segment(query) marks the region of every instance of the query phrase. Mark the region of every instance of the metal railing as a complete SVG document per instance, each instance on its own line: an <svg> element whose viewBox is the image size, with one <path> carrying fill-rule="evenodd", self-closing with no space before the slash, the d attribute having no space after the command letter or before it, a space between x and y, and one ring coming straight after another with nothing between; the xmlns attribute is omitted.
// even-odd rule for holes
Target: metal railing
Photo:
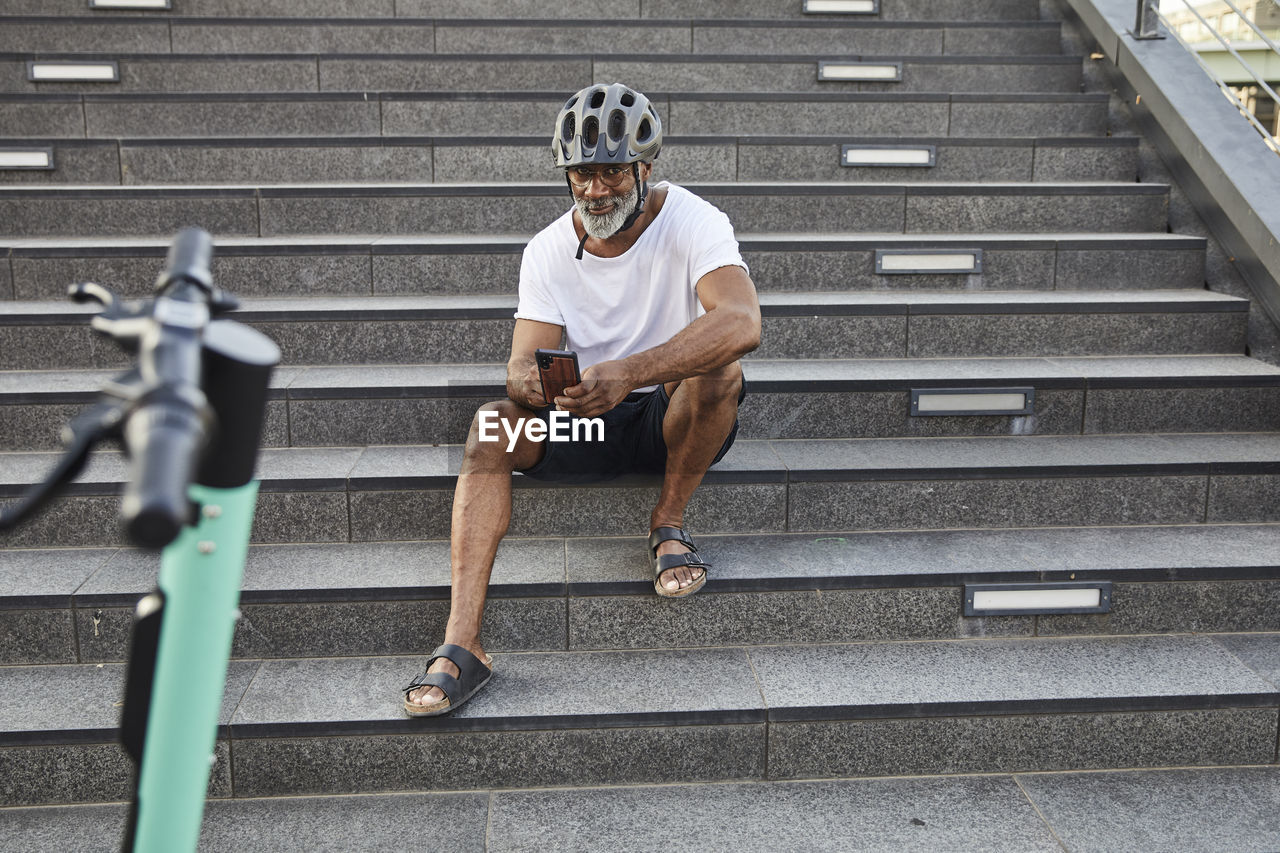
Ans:
<svg viewBox="0 0 1280 853"><path fill-rule="evenodd" d="M1254 113L1223 78L1179 32L1177 28L1159 8L1158 0L1138 0L1137 20L1133 34L1137 39L1163 38L1156 25L1157 20L1164 25L1165 30L1195 58L1197 62L1237 109L1263 138L1268 147L1280 155L1280 140L1260 122ZM1234 58L1253 80L1276 104L1276 108L1280 111L1280 96L1255 68L1244 58L1232 43L1231 39L1206 19L1190 0L1180 0L1208 33ZM1256 34L1257 39L1280 60L1280 46L1266 34L1253 18L1247 15L1231 0L1220 0L1237 15L1238 19Z"/></svg>

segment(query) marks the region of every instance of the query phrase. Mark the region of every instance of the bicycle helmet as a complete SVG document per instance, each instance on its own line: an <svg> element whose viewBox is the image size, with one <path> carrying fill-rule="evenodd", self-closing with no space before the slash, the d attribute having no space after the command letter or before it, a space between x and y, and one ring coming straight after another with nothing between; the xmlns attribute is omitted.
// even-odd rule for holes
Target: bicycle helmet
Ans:
<svg viewBox="0 0 1280 853"><path fill-rule="evenodd" d="M643 213L648 191L647 183L640 179L639 162L653 162L660 152L662 140L661 121L647 97L620 83L610 85L596 84L582 89L569 99L558 115L552 145L556 167L566 168L566 179L572 196L573 191L567 169L586 164L630 164L639 192L637 205L614 234L631 228ZM578 245L576 258L581 261L587 237L585 233Z"/></svg>
<svg viewBox="0 0 1280 853"><path fill-rule="evenodd" d="M651 161L658 156L662 142L662 127L660 119L647 97L620 83L609 85L597 84L584 88L569 99L557 117L555 135L552 145L556 166L564 168L586 164L620 164Z"/></svg>

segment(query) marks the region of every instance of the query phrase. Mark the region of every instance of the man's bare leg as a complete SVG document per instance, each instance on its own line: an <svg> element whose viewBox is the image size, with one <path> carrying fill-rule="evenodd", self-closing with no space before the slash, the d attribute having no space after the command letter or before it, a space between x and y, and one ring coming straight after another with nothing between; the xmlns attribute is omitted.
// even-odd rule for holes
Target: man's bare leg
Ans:
<svg viewBox="0 0 1280 853"><path fill-rule="evenodd" d="M738 398L742 385L741 363L734 362L710 373L666 385L670 400L663 424L663 436L669 452L660 498L651 515L650 530L662 526L683 527L683 514L689 501L730 432L737 414ZM672 592L688 587L701 577L703 570L682 566L663 573L662 586ZM659 544L658 555L686 553L690 549L676 539Z"/></svg>
<svg viewBox="0 0 1280 853"><path fill-rule="evenodd" d="M483 442L479 441L479 417L478 413L469 433L454 496L451 526L451 606L444 642L465 647L483 662L488 660L480 641L481 624L489 581L497 548L508 528L511 514L512 474L514 470L532 467L541 459L545 447L540 443L530 441L521 433L514 448L508 453L508 438L502 427L498 427L499 441ZM514 427L517 419L536 418L536 414L509 400L485 404L479 411L495 411ZM421 687L409 693L408 702L425 706L435 704L445 698L439 687ZM442 658L429 668L428 672L445 672L456 677L460 675L458 667Z"/></svg>

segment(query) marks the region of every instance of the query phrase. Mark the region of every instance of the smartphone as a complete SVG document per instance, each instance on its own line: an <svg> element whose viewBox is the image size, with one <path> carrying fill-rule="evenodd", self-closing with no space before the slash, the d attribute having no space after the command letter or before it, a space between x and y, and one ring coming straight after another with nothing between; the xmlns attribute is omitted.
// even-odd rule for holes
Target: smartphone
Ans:
<svg viewBox="0 0 1280 853"><path fill-rule="evenodd" d="M544 399L553 406L555 397L563 395L565 389L580 383L581 379L576 352L546 349L535 349L535 359L538 367Z"/></svg>

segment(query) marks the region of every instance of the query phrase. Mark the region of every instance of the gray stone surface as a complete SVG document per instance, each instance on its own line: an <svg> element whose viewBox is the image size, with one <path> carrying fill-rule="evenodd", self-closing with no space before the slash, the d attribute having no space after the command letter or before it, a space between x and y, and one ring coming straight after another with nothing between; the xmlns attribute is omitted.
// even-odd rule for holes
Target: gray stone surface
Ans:
<svg viewBox="0 0 1280 853"><path fill-rule="evenodd" d="M517 253L495 254L423 254L417 255L375 254L373 258L373 287L376 294L420 294L464 291L472 293L509 293L515 291L521 255Z"/></svg>
<svg viewBox="0 0 1280 853"><path fill-rule="evenodd" d="M870 645L753 647L748 652L773 718L785 720L818 708L823 717L883 716L885 711L911 709L914 716L945 716L951 709L1007 705L1016 712L1029 703L1036 708L1052 706L1055 711L1134 710L1175 694L1208 709L1233 700L1248 707L1275 703L1275 688L1208 638L1158 637L1115 638L978 640L959 643L886 643Z"/></svg>
<svg viewBox="0 0 1280 853"><path fill-rule="evenodd" d="M77 662L76 641L71 612L67 609L25 609L0 609L0 665L65 664Z"/></svg>
<svg viewBox="0 0 1280 853"><path fill-rule="evenodd" d="M1208 432L1244 430L1271 431L1280 420L1280 388L1227 387L1221 388L1094 389L1090 391L1084 430L1089 433L1148 432Z"/></svg>
<svg viewBox="0 0 1280 853"><path fill-rule="evenodd" d="M524 231L530 222L549 222L567 209L567 202L558 195L511 196L497 211L486 196L484 205L473 197L438 195L356 195L337 190L330 196L265 196L260 200L262 236L344 233L409 234L434 233L473 233L494 230L510 233Z"/></svg>
<svg viewBox="0 0 1280 853"><path fill-rule="evenodd" d="M62 53L72 45L77 52L94 53L168 53L170 49L169 28L164 20L143 20L108 22L101 21L81 21L42 22L28 21L7 21L0 33L0 53ZM7 7L6 14L12 14Z"/></svg>
<svg viewBox="0 0 1280 853"><path fill-rule="evenodd" d="M1079 431L1084 403L1083 391L1037 391L1034 414L1027 416L965 416L911 417L910 412L910 395L908 391L869 392L751 393L739 412L740 434L744 439L776 438L781 439L909 437L987 435L1075 434Z"/></svg>
<svg viewBox="0 0 1280 853"><path fill-rule="evenodd" d="M163 263L163 255L152 257L126 257L104 256L79 258L14 256L13 262L15 297L20 300L63 300L69 284L78 281L94 281L109 286L122 295L138 297L149 291ZM219 262L215 260L214 273L219 273Z"/></svg>
<svg viewBox="0 0 1280 853"><path fill-rule="evenodd" d="M0 535L0 545L7 548L82 547L117 545L123 543L123 534L118 522L119 496L55 497L40 515L28 520L20 529ZM0 506L11 504L13 499L0 499Z"/></svg>
<svg viewBox="0 0 1280 853"><path fill-rule="evenodd" d="M120 181L120 165L117 147L113 144L72 145L55 143L51 146L39 145L53 148L52 160L55 168L51 170L0 170L0 184L95 184L118 185ZM6 139L0 142L0 146L19 148L25 147L15 141ZM76 136L82 135L82 129Z"/></svg>
<svg viewBox="0 0 1280 853"><path fill-rule="evenodd" d="M679 54L691 52L692 29L687 22L656 22L648 26L631 26L602 19L594 19L586 12L581 20L550 25L516 25L493 21L483 23L442 21L435 26L436 50L441 54L579 54L604 47L617 54ZM509 9L503 8L502 17L509 17ZM485 17L493 13L487 12L477 17Z"/></svg>
<svg viewBox="0 0 1280 853"><path fill-rule="evenodd" d="M902 230L904 197L900 189L891 186L872 192L829 194L809 194L803 207L797 208L797 197L806 194L806 190L817 185L782 186L772 194L721 194L713 187L700 188L702 196L726 213L739 231L791 231L805 229L817 232L867 231L896 232Z"/></svg>
<svg viewBox="0 0 1280 853"><path fill-rule="evenodd" d="M0 806L26 806L50 804L76 804L126 801L132 796L133 763L114 739L114 733L107 733L104 737L112 742L39 746L13 746L0 750L0 777L6 781L0 792ZM214 762L210 776L209 795L215 797L231 796L230 755L227 742L219 739L214 748ZM112 834L109 849L117 849L119 838Z"/></svg>
<svg viewBox="0 0 1280 853"><path fill-rule="evenodd" d="M1167 198L1162 195L1083 192L1079 194L1043 195L1037 192L1034 184L1018 194L1002 194L931 195L922 189L908 193L906 200L906 232L963 232L1006 231L1023 233L1041 231L1091 232L1135 232L1163 230L1167 212Z"/></svg>
<svg viewBox="0 0 1280 853"><path fill-rule="evenodd" d="M350 59L321 57L319 61L319 90L324 91L396 91L400 92L495 91L509 90L516 81L520 90L573 92L591 82L591 62L584 59L562 59L558 57L519 59L505 58L500 61L471 57L465 59L428 57L412 59Z"/></svg>
<svg viewBox="0 0 1280 853"><path fill-rule="evenodd" d="M395 15L395 0L309 0L302 2L295 0L197 0L173 0L168 14L177 16L252 17L258 16L283 17L390 17ZM67 16L85 16L87 10L79 5L65 6L51 6L44 0L9 0L5 8L8 14ZM151 11L113 10L107 14L112 18L155 14Z"/></svg>
<svg viewBox="0 0 1280 853"><path fill-rule="evenodd" d="M493 799L488 849L495 851L520 851L545 846L564 851L614 850L619 853L663 849L718 851L781 849L824 851L966 850L971 851L1053 851L1061 848L1011 780L1000 778L774 783L602 789L585 791L538 791L501 793Z"/></svg>
<svg viewBox="0 0 1280 853"><path fill-rule="evenodd" d="M401 99L389 94L382 101L382 133L391 136L419 135L424 136L471 136L490 133L494 127L501 127L503 134L520 135L545 135L548 116L552 117L563 103L561 97L533 98L509 102L470 98ZM667 124L663 105L659 103L658 108L666 130Z"/></svg>
<svg viewBox="0 0 1280 853"><path fill-rule="evenodd" d="M36 139L59 138L80 138L85 136L85 123L83 106L78 99L73 101L34 102L14 101L0 101L0 126L6 127L6 136L12 138L32 138Z"/></svg>
<svg viewBox="0 0 1280 853"><path fill-rule="evenodd" d="M904 357L907 346L907 318L900 316L846 316L766 317L763 322L761 346L749 357L782 359L801 358L887 358Z"/></svg>
<svg viewBox="0 0 1280 853"><path fill-rule="evenodd" d="M341 542L352 541L352 520L348 505L348 496L342 492L300 492L279 493L263 492L259 494L251 541L263 543L278 542Z"/></svg>
<svg viewBox="0 0 1280 853"><path fill-rule="evenodd" d="M128 93L181 92L315 92L317 88L315 59L311 58L286 59L206 58L169 58L163 55L138 55L119 60L119 81L115 83L39 83L27 81L25 70L20 75L7 75L8 79L0 84L0 90L22 92L80 92L98 94L104 91Z"/></svg>
<svg viewBox="0 0 1280 853"><path fill-rule="evenodd" d="M88 853L109 853L117 849L122 838L127 817L127 805L117 804L41 807L9 810L5 815L6 845L2 850L29 853L60 853L67 850L76 850Z"/></svg>
<svg viewBox="0 0 1280 853"><path fill-rule="evenodd" d="M54 605L70 605L71 597L112 555L114 551L102 549L51 552L39 550L7 550L0 550L0 572L5 578L3 594L0 598L0 607Z"/></svg>
<svg viewBox="0 0 1280 853"><path fill-rule="evenodd" d="M1045 21L1026 26L1009 25L988 27L966 26L947 26L944 32L945 53L949 55L1050 55L1060 52L1060 25Z"/></svg>
<svg viewBox="0 0 1280 853"><path fill-rule="evenodd" d="M328 182L391 182L430 183L433 179L431 146L427 145L375 145L332 147L302 146L294 148L276 147L205 147L186 145L169 147L121 145L123 183L127 185L180 184L309 183Z"/></svg>
<svg viewBox="0 0 1280 853"><path fill-rule="evenodd" d="M234 780L237 795L246 797L351 792L468 790L522 786L618 785L764 778L764 724L724 725L675 725L557 731L437 732L427 719L421 722L422 734L305 738L240 739L236 742ZM409 670L381 686L389 704L398 707L397 689Z"/></svg>
<svg viewBox="0 0 1280 853"><path fill-rule="evenodd" d="M478 398L446 399L361 399L295 400L290 403L290 441L293 446L343 446L373 444L414 444L423 442L464 443L475 411L482 400Z"/></svg>
<svg viewBox="0 0 1280 853"><path fill-rule="evenodd" d="M295 798L214 801L207 804L199 842L202 852L285 849L293 847L337 853L360 850L394 849L404 846L405 839L423 835L424 814L430 816L429 836L443 849L465 853L484 853L489 800L482 794L411 794L367 797Z"/></svg>
<svg viewBox="0 0 1280 853"><path fill-rule="evenodd" d="M292 137L349 135L354 136L380 135L381 129L378 101L372 98L333 100L272 100L207 98L184 101L89 101L85 103L82 134L90 137L153 138L200 137L215 133L222 136L269 136Z"/></svg>
<svg viewBox="0 0 1280 853"><path fill-rule="evenodd" d="M1122 182L1135 180L1137 175L1137 146L1086 145L1074 146L1040 144L1035 148L1034 180L1051 181L1093 180Z"/></svg>
<svg viewBox="0 0 1280 853"><path fill-rule="evenodd" d="M1032 61L1020 63L1015 59L1000 62L982 63L913 62L909 57L904 63L901 83L859 83L859 92L911 92L1020 93L1062 93L1078 91L1081 73L1079 64L1048 64Z"/></svg>
<svg viewBox="0 0 1280 853"><path fill-rule="evenodd" d="M947 145L945 138L928 141L936 150L936 164L930 167L851 167L842 165L842 144L859 144L853 140L822 145L779 144L775 145L744 144L739 146L739 178L745 180L782 180L910 183L931 181L952 182L977 181L1030 181L1032 177L1031 146L993 146L987 147ZM1091 180L1091 173L1079 173L1078 180Z"/></svg>
<svg viewBox="0 0 1280 853"><path fill-rule="evenodd" d="M1210 522L1268 522L1280 520L1277 501L1280 497L1280 476L1269 474L1215 475L1210 478L1206 519Z"/></svg>
<svg viewBox="0 0 1280 853"><path fill-rule="evenodd" d="M695 24L693 28L693 52L698 53L726 55L739 54L762 56L778 54L847 56L855 54L916 56L939 55L943 54L943 31L942 27L924 28L856 27L834 25L820 28L779 25L769 27Z"/></svg>
<svg viewBox="0 0 1280 853"><path fill-rule="evenodd" d="M1062 246L1058 252L1056 280L1059 290L1088 290L1111 289L1121 282L1128 289L1185 287L1200 288L1204 287L1204 254L1202 249L1150 250L1138 249L1126 250L1071 249Z"/></svg>
<svg viewBox="0 0 1280 853"><path fill-rule="evenodd" d="M910 529L990 527L1065 526L1104 524L1181 524L1204 520L1204 476L1180 477L1121 477L1049 479L1037 481L999 480L949 481L937 480L793 484L789 492L788 529L795 531Z"/></svg>
<svg viewBox="0 0 1280 853"><path fill-rule="evenodd" d="M664 132L672 134L791 135L801 126L807 134L824 135L891 136L925 136L937 133L946 126L949 106L945 100L899 103L851 99L847 102L804 101L798 94L794 99L774 101L728 101L676 100L671 103L669 120L664 119Z"/></svg>
<svg viewBox="0 0 1280 853"><path fill-rule="evenodd" d="M1183 632L1280 631L1280 584L1268 581L1236 581L1216 583L1207 581L1174 583L1118 583L1113 587L1110 613L1102 614L1040 616L1037 631L1044 636L1079 634L1146 634Z"/></svg>
<svg viewBox="0 0 1280 853"><path fill-rule="evenodd" d="M0 325L0 369L9 370L52 368L84 368L94 366L92 337L87 325L79 324L73 326L22 326Z"/></svg>
<svg viewBox="0 0 1280 853"><path fill-rule="evenodd" d="M338 364L462 362L504 362L509 352L514 319L390 320L357 320L342 318L331 321L281 316L282 322L256 322L251 324L272 338L281 347L283 364Z"/></svg>
<svg viewBox="0 0 1280 853"><path fill-rule="evenodd" d="M712 716L706 722L721 722L724 713L739 716L761 709L760 693L743 649L646 652L561 652L496 655L492 683L449 717L452 721L474 723L476 728L546 728L548 720L560 718L559 728L593 727L598 720L613 722L675 714ZM352 722L397 727L405 719L396 688L409 680L421 662L411 658L384 657L265 661L240 702L231 725L240 737L259 736L263 727ZM346 689L316 699L300 709L288 685L301 683L342 683ZM697 695L692 695L680 685L698 684Z"/></svg>
<svg viewBox="0 0 1280 853"><path fill-rule="evenodd" d="M963 137L1022 136L1102 136L1107 128L1107 106L1105 101L1085 102L1041 102L957 100L950 104L948 135Z"/></svg>
<svg viewBox="0 0 1280 853"><path fill-rule="evenodd" d="M1280 774L1275 767L1084 774L1031 774L1018 777L1018 783L1059 838L1069 849L1099 853L1105 851L1162 850L1179 853L1204 850L1264 851L1273 849L1280 830Z"/></svg>
<svg viewBox="0 0 1280 853"><path fill-rule="evenodd" d="M200 222L211 233L234 235L256 234L258 214L254 199L247 197L160 197L148 195L130 197L123 194L100 198L71 198L64 195L39 197L34 195L23 197L7 194L0 198L0 227L12 236L82 236L86 235L135 236L170 234L193 222Z"/></svg>
<svg viewBox="0 0 1280 853"><path fill-rule="evenodd" d="M485 0L396 0L396 14L403 16L440 18L444 19L457 18L475 19L491 16L493 9ZM568 17L601 19L638 17L639 11L639 0L587 0L568 13ZM508 0L502 11L503 17L514 18L543 18L553 14L553 10L537 0Z"/></svg>
<svg viewBox="0 0 1280 853"><path fill-rule="evenodd" d="M833 722L791 722L770 724L769 753L770 778L778 779L848 776L890 776L1146 767L1269 763L1273 758L1276 729L1275 708L1159 712L990 716Z"/></svg>
<svg viewBox="0 0 1280 853"><path fill-rule="evenodd" d="M907 356L928 358L969 357L1135 355L1163 354L1176 355L1240 353L1245 349L1246 316L1243 312L1159 313L1090 313L914 315L910 318Z"/></svg>
<svg viewBox="0 0 1280 853"><path fill-rule="evenodd" d="M1216 637L1215 640L1260 675L1271 683L1280 686L1280 657L1277 653L1280 648L1280 635L1228 635Z"/></svg>
<svg viewBox="0 0 1280 853"><path fill-rule="evenodd" d="M429 21L389 21L372 24L345 22L268 24L260 23L253 26L219 22L175 22L172 27L172 52L182 54L253 54L257 53L342 54L424 54L433 52L434 28Z"/></svg>
<svg viewBox="0 0 1280 853"><path fill-rule="evenodd" d="M984 249L982 274L905 274L883 275L875 274L874 251L748 251L743 255L750 267L753 280L760 291L816 291L845 290L853 287L877 290L1047 290L1053 288L1055 253L1051 250L1006 251ZM982 247L976 240L969 248Z"/></svg>

